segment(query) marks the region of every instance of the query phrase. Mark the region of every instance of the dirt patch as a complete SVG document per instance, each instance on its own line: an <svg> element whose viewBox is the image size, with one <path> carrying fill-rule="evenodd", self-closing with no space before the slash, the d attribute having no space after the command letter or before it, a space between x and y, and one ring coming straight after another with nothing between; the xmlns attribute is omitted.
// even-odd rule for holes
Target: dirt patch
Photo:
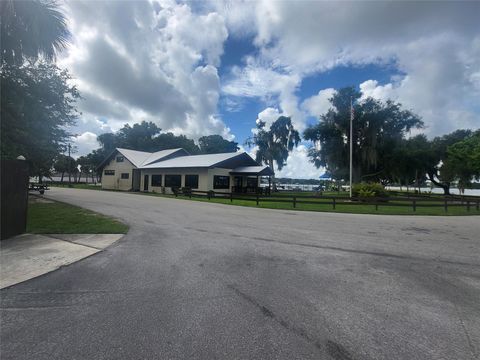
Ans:
<svg viewBox="0 0 480 360"><path fill-rule="evenodd" d="M30 193L29 198L29 203L54 203L54 201L48 199L37 195L31 195Z"/></svg>

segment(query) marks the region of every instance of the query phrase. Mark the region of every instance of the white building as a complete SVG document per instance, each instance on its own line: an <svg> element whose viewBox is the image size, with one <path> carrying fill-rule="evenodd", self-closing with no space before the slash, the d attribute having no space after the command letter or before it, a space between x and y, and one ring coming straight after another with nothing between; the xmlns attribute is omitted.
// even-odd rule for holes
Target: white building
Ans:
<svg viewBox="0 0 480 360"><path fill-rule="evenodd" d="M153 153L117 148L104 161L100 166L102 170L102 188L127 191L140 191L166 193L171 193L173 188L188 188L199 191L232 192L257 192L260 182L260 177L273 175L273 171L267 166L263 166L259 164L245 152L198 155L191 155L183 149L169 149Z"/></svg>

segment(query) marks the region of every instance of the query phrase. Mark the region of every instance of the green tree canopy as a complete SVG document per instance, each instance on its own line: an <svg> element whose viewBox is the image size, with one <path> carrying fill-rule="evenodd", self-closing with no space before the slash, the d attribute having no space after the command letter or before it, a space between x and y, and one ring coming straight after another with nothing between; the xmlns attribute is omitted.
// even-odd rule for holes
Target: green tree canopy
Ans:
<svg viewBox="0 0 480 360"><path fill-rule="evenodd" d="M389 100L384 102L370 98L360 101L361 94L352 87L347 87L336 92L330 100L332 107L322 116L317 124L307 128L303 135L305 139L314 142L315 146L309 150L309 157L317 167L324 166L334 179L347 179L349 172L349 142L350 116L351 112L350 103L354 102L353 139L353 174L354 182L367 181L385 181L390 177L389 168L393 159L393 150L400 145L408 132L413 128L421 128L423 123L419 117L410 111L402 109L402 105Z"/></svg>
<svg viewBox="0 0 480 360"><path fill-rule="evenodd" d="M64 49L68 42L70 35L67 26L65 17L58 9L57 2L50 0L24 0L20 1L12 0L2 0L0 3L0 35L2 65L4 63L22 65L25 59L36 61L40 55L44 59L50 61L55 58L56 53Z"/></svg>
<svg viewBox="0 0 480 360"><path fill-rule="evenodd" d="M276 164L278 169L281 170L285 165L290 151L300 143L300 136L297 130L295 130L290 117L280 116L277 120L273 122L269 129L265 127L267 123L260 121L257 124L256 133L246 141L246 145L251 146L257 146L256 158L256 162L268 164L273 171L274 169L274 161Z"/></svg>
<svg viewBox="0 0 480 360"><path fill-rule="evenodd" d="M430 143L430 148L426 150L424 156L426 160L425 165L427 175L429 180L443 189L445 194L449 194L451 184L459 175L455 173L460 169L455 169L455 165L452 160L448 160L448 151L449 147L471 136L472 132L469 130L460 129L442 136L435 137Z"/></svg>
<svg viewBox="0 0 480 360"><path fill-rule="evenodd" d="M448 169L449 176L453 177L458 183L458 188L462 190L469 186L474 178L479 179L480 177L480 129L463 140L457 142L447 147L447 155L442 168Z"/></svg>
<svg viewBox="0 0 480 360"><path fill-rule="evenodd" d="M142 121L141 123L131 126L127 124L116 133L107 133L99 135L97 139L100 143L105 156L117 147L141 151L153 152L167 149L178 148L183 148L192 154L198 154L200 150L193 140L183 135L175 135L172 133L161 133L161 129L153 122Z"/></svg>
<svg viewBox="0 0 480 360"><path fill-rule="evenodd" d="M53 64L43 63L33 64L26 63L20 67L6 64L2 65L1 80L1 152L2 158L15 158L20 155L25 156L31 165L31 173L40 176L49 175L54 160L58 154L63 152L70 136L66 128L74 123L79 114L74 105L80 95L75 86L69 85L70 76L66 70L61 70Z"/></svg>
<svg viewBox="0 0 480 360"><path fill-rule="evenodd" d="M5 0L0 3L1 95L1 158L15 158L19 155L25 156L29 162L31 174L41 177L50 173L54 160L64 149L70 136L66 129L69 125L73 125L78 115L74 106L76 101L80 96L75 86L69 84L70 76L66 70L61 70L51 63L55 58L56 53L65 47L70 36L64 15L59 11L56 1L44 0L27 0L23 1Z"/></svg>
<svg viewBox="0 0 480 360"><path fill-rule="evenodd" d="M56 172L61 174L61 181L63 182L64 177L65 173L72 171L76 164L76 162L74 158L68 156L63 154L59 154L55 159L53 165L53 167Z"/></svg>
<svg viewBox="0 0 480 360"><path fill-rule="evenodd" d="M238 143L233 141L229 141L225 139L219 135L211 135L207 136L199 137L199 144L200 152L204 154L226 153L235 152L239 150Z"/></svg>

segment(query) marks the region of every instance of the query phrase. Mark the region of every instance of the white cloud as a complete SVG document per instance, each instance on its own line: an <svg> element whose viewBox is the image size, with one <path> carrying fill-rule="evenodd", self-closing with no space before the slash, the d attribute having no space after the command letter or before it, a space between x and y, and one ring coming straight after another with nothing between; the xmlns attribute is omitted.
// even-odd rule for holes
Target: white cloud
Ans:
<svg viewBox="0 0 480 360"><path fill-rule="evenodd" d="M283 112L282 114L277 108L268 107L258 114L258 119L257 117L256 123L258 124L260 121L265 122L267 129L271 126L273 122L277 120L280 116L283 116Z"/></svg>
<svg viewBox="0 0 480 360"><path fill-rule="evenodd" d="M99 144L97 141L97 135L91 132L84 132L74 138L73 145L74 145L75 153L71 155L76 158L83 155L87 154L93 150L98 148Z"/></svg>
<svg viewBox="0 0 480 360"><path fill-rule="evenodd" d="M362 95L361 100L371 97L380 100L384 101L389 99L396 100L393 91L393 86L391 83L384 85L379 85L378 81L374 80L367 80L359 85Z"/></svg>
<svg viewBox="0 0 480 360"><path fill-rule="evenodd" d="M230 131L216 114L220 89L217 70L223 50L223 44L228 35L224 18L216 12L194 13L188 4L179 4L169 0L160 2L106 2L72 1L67 3L70 25L73 35L73 43L59 63L71 71L85 99L78 103L84 117L101 118L113 129L120 123L135 123L144 120L154 122L166 131L177 131L194 138L207 134L219 133L231 138Z"/></svg>
<svg viewBox="0 0 480 360"><path fill-rule="evenodd" d="M290 152L285 165L282 170L278 170L276 163L274 165L275 177L284 177L302 179L318 179L326 170L322 168L317 169L309 160L308 155L308 149L304 144L300 144ZM255 146L246 151L254 160L258 147Z"/></svg>
<svg viewBox="0 0 480 360"><path fill-rule="evenodd" d="M348 66L371 64L394 64L404 76L384 85L375 83L376 78L363 84L362 91L370 96L383 99L389 97L402 103L422 116L427 126L426 133L432 136L451 131L460 126L479 127L480 115L478 110L480 61L480 33L478 25L479 2L302 2L282 2L260 1L255 3L256 38L255 43L259 49L259 56L248 61L243 68L234 69L226 91L236 89L248 96L261 96L265 98L278 93L286 94L280 107L284 112L297 111L295 91L285 85L285 78L294 79L297 85L306 77L341 65ZM302 109L308 112L319 112L315 105L321 106L318 97L304 103ZM262 66L268 69L268 79L258 75ZM304 121L300 113L298 122ZM275 102L268 105L275 108ZM319 89L324 88L320 82Z"/></svg>
<svg viewBox="0 0 480 360"><path fill-rule="evenodd" d="M279 172L276 168L275 172L277 177L299 178L304 179L318 179L320 175L324 173L324 169L317 169L314 164L309 161L308 154L308 150L306 146L301 144L290 153L285 166Z"/></svg>
<svg viewBox="0 0 480 360"><path fill-rule="evenodd" d="M72 0L66 3L74 41L59 64L70 69L85 99L78 104L83 114L76 131L81 134L117 130L126 122L154 121L164 130L195 137L216 132L231 139L233 135L218 114L220 91L226 97L225 104L236 109L244 98L258 98L266 104L261 116L289 115L298 131L304 131L307 115L317 116L329 109L328 99L334 90L318 83L318 94L306 99L299 98L302 81L307 77L340 66L359 66L367 64L393 64L402 75L382 85L374 78L359 85L364 95L381 99L392 98L423 117L430 136L448 132L458 127L480 127L478 100L480 93L480 32L478 26L479 2L339 2L238 1L178 3L172 0L159 1L97 2ZM255 55L245 56L243 65L233 67L228 75L220 79L218 70L225 40L229 37L254 37Z"/></svg>
<svg viewBox="0 0 480 360"><path fill-rule="evenodd" d="M317 117L326 113L333 105L329 101L335 93L335 89L331 88L327 88L319 91L318 94L304 100L302 104L302 109L304 109L309 115Z"/></svg>

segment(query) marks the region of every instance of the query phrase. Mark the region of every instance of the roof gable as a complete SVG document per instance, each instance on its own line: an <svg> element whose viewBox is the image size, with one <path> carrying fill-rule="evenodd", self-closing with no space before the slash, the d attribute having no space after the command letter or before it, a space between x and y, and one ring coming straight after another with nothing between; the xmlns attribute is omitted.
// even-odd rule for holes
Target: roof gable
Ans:
<svg viewBox="0 0 480 360"><path fill-rule="evenodd" d="M190 154L182 148L170 149L163 150L152 153L121 148L117 148L112 151L98 167L98 168L102 168L109 162L110 162L117 153L122 155L134 166L138 168L143 167L141 166L151 164L157 162L174 158L178 156L187 156Z"/></svg>
<svg viewBox="0 0 480 360"><path fill-rule="evenodd" d="M131 162L134 166L139 167L141 166L146 159L150 156L151 156L151 153L127 149L119 148L115 149Z"/></svg>
<svg viewBox="0 0 480 360"><path fill-rule="evenodd" d="M177 148L175 149L167 149L152 153L151 154L147 159L143 161L142 166L148 165L154 163L161 161L164 161L173 158L181 156L186 156L190 155L187 151L182 148Z"/></svg>

